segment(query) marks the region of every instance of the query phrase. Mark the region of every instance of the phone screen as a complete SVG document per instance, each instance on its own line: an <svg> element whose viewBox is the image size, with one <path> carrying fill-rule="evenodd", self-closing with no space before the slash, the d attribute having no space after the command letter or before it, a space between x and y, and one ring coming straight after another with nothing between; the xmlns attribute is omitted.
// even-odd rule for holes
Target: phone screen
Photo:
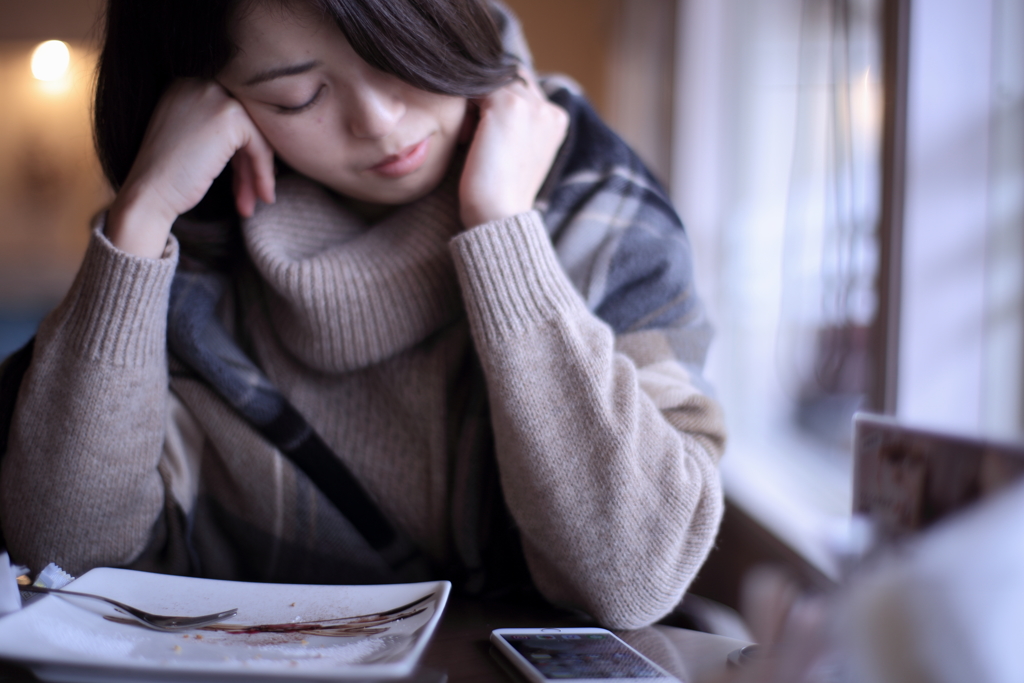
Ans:
<svg viewBox="0 0 1024 683"><path fill-rule="evenodd" d="M501 634L502 638L533 665L545 678L555 680L633 678L663 678L664 674L656 669L613 636L604 634L568 634L534 635Z"/></svg>

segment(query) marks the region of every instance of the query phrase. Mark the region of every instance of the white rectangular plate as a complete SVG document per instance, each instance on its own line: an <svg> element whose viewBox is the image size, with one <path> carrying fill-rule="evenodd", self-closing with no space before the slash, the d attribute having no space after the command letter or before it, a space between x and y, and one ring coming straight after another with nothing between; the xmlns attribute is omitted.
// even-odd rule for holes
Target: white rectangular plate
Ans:
<svg viewBox="0 0 1024 683"><path fill-rule="evenodd" d="M423 613L391 624L387 632L368 636L334 637L281 633L234 634L197 630L172 634L110 621L102 617L119 614L103 602L49 595L0 620L0 657L21 664L46 681L235 681L243 679L261 682L396 678L411 675L439 620L450 590L449 582L362 586L263 584L189 578L99 567L86 573L67 587L71 590L102 595L156 614L200 615L238 607L238 614L227 622L249 625L303 622L374 613L398 607L432 594Z"/></svg>

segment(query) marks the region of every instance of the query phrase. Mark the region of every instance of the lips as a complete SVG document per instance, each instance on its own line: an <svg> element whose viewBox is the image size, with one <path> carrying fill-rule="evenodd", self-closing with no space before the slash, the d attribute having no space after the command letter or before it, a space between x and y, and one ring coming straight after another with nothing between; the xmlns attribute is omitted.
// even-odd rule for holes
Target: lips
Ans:
<svg viewBox="0 0 1024 683"><path fill-rule="evenodd" d="M419 169L426 161L432 135L428 136L421 141L403 149L397 154L391 155L385 158L379 163L368 170L372 172L387 178L400 178L410 174Z"/></svg>

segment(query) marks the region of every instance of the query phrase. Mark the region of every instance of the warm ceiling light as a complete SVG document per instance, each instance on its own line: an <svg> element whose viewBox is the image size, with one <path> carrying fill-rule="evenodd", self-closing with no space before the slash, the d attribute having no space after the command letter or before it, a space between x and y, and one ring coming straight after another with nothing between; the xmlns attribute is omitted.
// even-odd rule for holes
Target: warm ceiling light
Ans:
<svg viewBox="0 0 1024 683"><path fill-rule="evenodd" d="M61 79L67 71L70 59L70 54L67 44L58 40L48 40L37 46L32 56L31 65L32 72L36 79L43 81L53 81Z"/></svg>

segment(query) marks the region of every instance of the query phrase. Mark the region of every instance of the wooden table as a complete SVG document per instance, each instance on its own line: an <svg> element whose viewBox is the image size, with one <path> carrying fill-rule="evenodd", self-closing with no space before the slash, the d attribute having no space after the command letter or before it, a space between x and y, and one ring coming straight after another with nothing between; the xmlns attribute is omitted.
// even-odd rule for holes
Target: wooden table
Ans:
<svg viewBox="0 0 1024 683"><path fill-rule="evenodd" d="M539 603L484 602L453 598L449 604L432 641L425 653L420 673L412 679L417 683L481 683L486 682L511 683L514 679L491 652L488 638L491 630L503 627L566 627L595 625L582 617L559 611ZM658 625L639 630L619 633L632 646L687 683L710 683L718 679L727 667L726 659L729 653L747 644L733 639L667 626ZM38 680L28 671L15 665L0 661L0 683L30 683Z"/></svg>

